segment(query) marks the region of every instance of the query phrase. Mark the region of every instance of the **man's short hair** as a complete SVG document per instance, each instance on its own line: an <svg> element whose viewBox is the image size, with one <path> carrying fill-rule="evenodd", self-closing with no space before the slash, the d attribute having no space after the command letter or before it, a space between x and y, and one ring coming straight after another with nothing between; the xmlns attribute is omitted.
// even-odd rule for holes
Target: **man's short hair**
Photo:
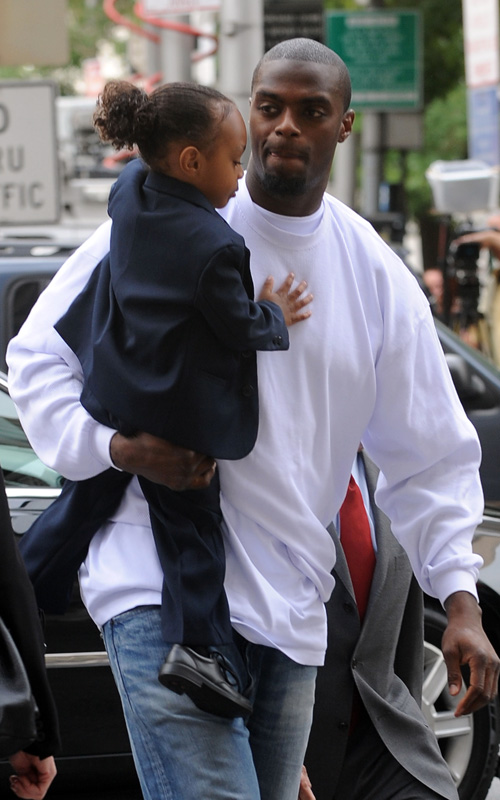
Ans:
<svg viewBox="0 0 500 800"><path fill-rule="evenodd" d="M259 61L253 73L251 88L253 93L255 83L259 77L262 65L267 62L281 60L309 61L315 63L329 65L337 69L339 88L344 98L344 112L349 108L351 100L351 81L347 67L339 55L329 48L313 39L303 38L294 38L279 43L266 52Z"/></svg>

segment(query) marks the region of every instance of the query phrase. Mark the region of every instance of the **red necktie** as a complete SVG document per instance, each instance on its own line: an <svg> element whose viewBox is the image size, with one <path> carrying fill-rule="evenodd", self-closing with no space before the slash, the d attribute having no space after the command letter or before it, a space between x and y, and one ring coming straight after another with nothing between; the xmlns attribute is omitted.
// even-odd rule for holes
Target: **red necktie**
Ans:
<svg viewBox="0 0 500 800"><path fill-rule="evenodd" d="M375 562L375 556L368 517L361 492L353 477L351 476L346 496L340 510L340 529L341 541L349 569L356 599L360 619L363 620L368 601Z"/></svg>

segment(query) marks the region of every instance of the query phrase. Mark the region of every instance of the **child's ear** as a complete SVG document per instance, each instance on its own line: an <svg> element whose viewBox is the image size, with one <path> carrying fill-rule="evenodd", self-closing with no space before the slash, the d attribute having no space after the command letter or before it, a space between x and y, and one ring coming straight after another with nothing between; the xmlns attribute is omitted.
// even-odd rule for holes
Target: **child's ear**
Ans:
<svg viewBox="0 0 500 800"><path fill-rule="evenodd" d="M182 149L179 155L179 165L181 172L188 176L194 177L198 172L200 165L200 151L194 145L189 145Z"/></svg>

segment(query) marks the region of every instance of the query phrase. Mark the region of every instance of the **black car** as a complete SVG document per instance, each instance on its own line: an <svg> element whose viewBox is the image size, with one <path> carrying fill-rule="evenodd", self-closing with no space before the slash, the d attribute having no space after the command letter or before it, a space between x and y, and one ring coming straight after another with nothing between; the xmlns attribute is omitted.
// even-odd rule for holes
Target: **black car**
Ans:
<svg viewBox="0 0 500 800"><path fill-rule="evenodd" d="M125 799L140 800L141 795L134 769L119 699L98 630L88 617L75 586L70 610L64 616L48 615L46 619L47 665L60 715L64 752L58 759L58 775L48 796L76 795L80 792L101 795L107 788ZM486 501L485 517L475 536L475 549L484 559L478 588L483 612L484 627L496 650L500 650L500 372L476 351L468 347L446 327L436 322L438 332L454 381L467 413L479 432L483 448L482 479ZM500 727L499 706L497 700L473 715L456 719L452 714L460 698L452 698L447 689L446 669L440 647L441 636L446 622L442 608L431 598L426 598L424 691L422 706L430 726L434 730L463 800L484 800L493 778L497 773ZM32 451L21 428L14 405L8 395L6 376L0 373L0 461L4 474L14 530L21 537L33 520L57 496L61 483L60 476L43 465ZM7 791L10 768L7 762L0 762L0 796Z"/></svg>

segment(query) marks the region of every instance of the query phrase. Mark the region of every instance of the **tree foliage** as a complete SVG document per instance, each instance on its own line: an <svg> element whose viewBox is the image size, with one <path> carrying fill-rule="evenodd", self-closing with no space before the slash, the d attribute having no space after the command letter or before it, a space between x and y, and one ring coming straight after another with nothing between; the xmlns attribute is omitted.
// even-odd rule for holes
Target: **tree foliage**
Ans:
<svg viewBox="0 0 500 800"><path fill-rule="evenodd" d="M113 40L113 30L116 24L108 18L104 11L102 0L68 0L68 27L70 42L70 64L74 66L80 66L83 60L95 56L97 43L102 40ZM120 0L116 4L117 11L130 19L135 19L133 12L134 0Z"/></svg>

